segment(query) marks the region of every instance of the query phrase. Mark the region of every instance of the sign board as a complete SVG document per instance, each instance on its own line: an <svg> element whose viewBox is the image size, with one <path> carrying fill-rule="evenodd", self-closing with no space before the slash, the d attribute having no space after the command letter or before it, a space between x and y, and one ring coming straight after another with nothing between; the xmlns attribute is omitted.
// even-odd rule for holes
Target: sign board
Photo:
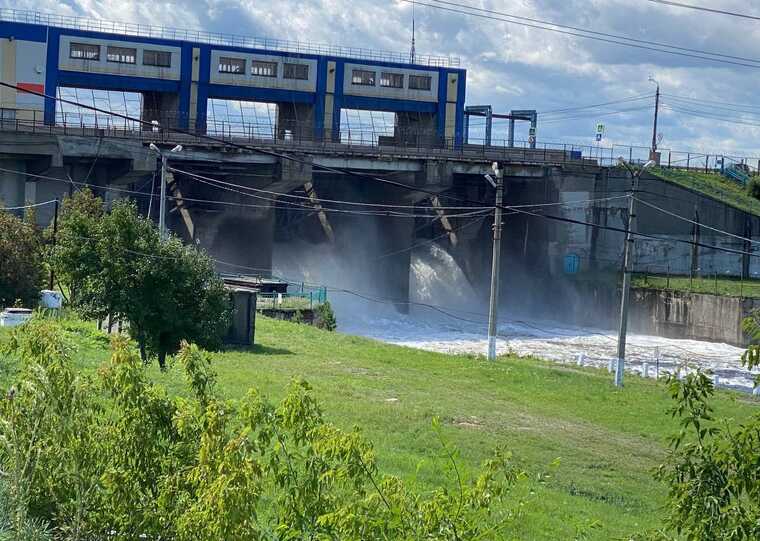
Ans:
<svg viewBox="0 0 760 541"><path fill-rule="evenodd" d="M577 274L580 268L580 257L576 254L569 254L565 256L564 263L564 272L567 274Z"/></svg>
<svg viewBox="0 0 760 541"><path fill-rule="evenodd" d="M605 125L602 123L597 123L596 128L596 134L595 139L597 142L601 142L603 135L605 131Z"/></svg>
<svg viewBox="0 0 760 541"><path fill-rule="evenodd" d="M529 138L529 143L532 144L536 142L536 128L532 126L529 130L529 135L528 140Z"/></svg>

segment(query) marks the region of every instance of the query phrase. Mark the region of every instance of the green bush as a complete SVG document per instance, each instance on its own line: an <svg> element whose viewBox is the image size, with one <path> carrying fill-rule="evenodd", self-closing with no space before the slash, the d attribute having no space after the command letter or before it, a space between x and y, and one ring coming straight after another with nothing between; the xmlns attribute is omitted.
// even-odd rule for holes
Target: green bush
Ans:
<svg viewBox="0 0 760 541"><path fill-rule="evenodd" d="M750 196L756 199L760 199L760 178L753 176L749 181L747 185L747 191Z"/></svg>
<svg viewBox="0 0 760 541"><path fill-rule="evenodd" d="M0 210L0 308L15 305L18 300L23 306L36 307L39 299L39 294L44 284L43 247L40 231L36 227L33 213L23 220L7 212Z"/></svg>
<svg viewBox="0 0 760 541"><path fill-rule="evenodd" d="M184 245L175 237L162 242L154 223L138 214L134 203L125 200L115 203L110 213L104 213L102 201L88 191L83 191L64 201L60 218L58 241L52 256L52 263L57 275L70 290L72 306L85 318L103 319L109 316L127 322L130 335L138 341L143 360L156 356L163 369L166 356L177 351L182 340L192 340L207 349L217 349L228 327L230 313L229 298L222 281L215 273L213 262L205 253L194 247Z"/></svg>
<svg viewBox="0 0 760 541"><path fill-rule="evenodd" d="M760 413L741 424L715 418L710 400L714 393L713 383L708 375L699 372L689 375L682 381L673 376L668 379L668 389L675 403L670 413L680 420L681 430L672 438L668 459L658 470L657 477L669 487L667 506L667 527L680 538L691 540L709 539L719 541L760 539ZM745 332L756 344L760 338L760 316L755 312L743 322ZM742 357L743 363L749 371L760 365L760 345L751 345ZM666 534L654 532L650 539L667 539Z"/></svg>
<svg viewBox="0 0 760 541"><path fill-rule="evenodd" d="M315 309L316 317L316 327L329 331L335 331L337 328L337 323L334 312L329 302L327 301L321 304Z"/></svg>
<svg viewBox="0 0 760 541"><path fill-rule="evenodd" d="M22 360L22 371L7 400L0 400L0 459L13 513L23 523L44 521L61 538L77 540L98 539L171 539L179 541L263 539L277 540L334 539L343 541L500 539L504 529L518 520L520 504L508 505L510 491L522 476L506 453L497 451L474 478L468 480L460 473L456 452L441 439L443 455L456 473L455 488L418 494L397 478L379 474L374 449L357 428L346 432L325 421L308 383L294 380L280 404L272 404L254 389L238 402L217 397L210 355L184 342L174 368L184 373L186 385L175 398L147 378L145 366L121 334L113 340L112 355L91 380L72 369L73 352L60 329L52 321L36 318L13 333L7 351Z"/></svg>

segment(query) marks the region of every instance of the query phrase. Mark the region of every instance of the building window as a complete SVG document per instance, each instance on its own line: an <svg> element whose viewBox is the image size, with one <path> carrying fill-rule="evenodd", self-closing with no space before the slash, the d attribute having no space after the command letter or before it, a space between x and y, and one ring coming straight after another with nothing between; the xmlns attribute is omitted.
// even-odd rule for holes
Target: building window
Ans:
<svg viewBox="0 0 760 541"><path fill-rule="evenodd" d="M171 52L165 51L145 50L143 53L143 65L147 66L166 67L166 68L171 67Z"/></svg>
<svg viewBox="0 0 760 541"><path fill-rule="evenodd" d="M376 72L372 71L354 69L352 72L352 84L354 85L375 86Z"/></svg>
<svg viewBox="0 0 760 541"><path fill-rule="evenodd" d="M309 65L304 64L284 63L284 72L283 76L285 79L308 80L309 76Z"/></svg>
<svg viewBox="0 0 760 541"><path fill-rule="evenodd" d="M431 91L432 78L429 76L409 75L409 89L418 90Z"/></svg>
<svg viewBox="0 0 760 541"><path fill-rule="evenodd" d="M100 57L100 46L94 44L74 43L70 43L70 58L99 61Z"/></svg>
<svg viewBox="0 0 760 541"><path fill-rule="evenodd" d="M115 63L136 64L136 48L130 48L114 46L107 46L107 61Z"/></svg>
<svg viewBox="0 0 760 541"><path fill-rule="evenodd" d="M278 64L275 62L259 61L253 60L251 67L251 74L255 76L268 77L277 77L277 68Z"/></svg>
<svg viewBox="0 0 760 541"><path fill-rule="evenodd" d="M244 59L224 57L220 57L218 69L219 73L241 74L245 74L245 66L246 62Z"/></svg>
<svg viewBox="0 0 760 541"><path fill-rule="evenodd" d="M402 74L386 72L381 72L380 85L381 87L396 88L404 88L404 75Z"/></svg>

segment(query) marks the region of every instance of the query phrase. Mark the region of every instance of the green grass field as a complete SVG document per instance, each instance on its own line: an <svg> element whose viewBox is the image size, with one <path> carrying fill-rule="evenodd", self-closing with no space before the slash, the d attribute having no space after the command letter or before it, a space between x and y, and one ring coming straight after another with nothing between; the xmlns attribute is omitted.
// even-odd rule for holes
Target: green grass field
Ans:
<svg viewBox="0 0 760 541"><path fill-rule="evenodd" d="M687 276L670 276L637 274L632 277L632 286L637 287L666 290L683 291L749 298L760 298L760 280L743 280L731 277L705 278L695 278L691 279Z"/></svg>
<svg viewBox="0 0 760 541"><path fill-rule="evenodd" d="M329 420L346 429L358 424L375 444L382 472L399 475L425 489L442 483L454 487L453 476L430 424L434 416L442 420L444 438L458 447L465 475L470 474L495 446L506 446L530 475L514 496L524 499L524 516L513 532L514 538L535 540L616 539L657 524L666 489L652 478L652 471L665 456L666 438L676 430L676 423L664 414L670 404L663 384L629 376L624 391L616 391L607 372L508 356L491 363L475 357L429 353L260 317L257 321L256 347L223 352L215 355L220 392L230 398L240 398L248 388L256 386L275 400L281 397L289 380L300 376L311 382ZM72 324L81 369L93 372L108 354L107 338L88 324ZM715 402L718 414L740 420L760 410L760 403L746 395L721 392ZM152 365L150 375L174 393L180 389L180 372L174 368L162 374ZM12 379L13 360L1 358L0 380ZM7 338L7 330L0 329L0 343Z"/></svg>
<svg viewBox="0 0 760 541"><path fill-rule="evenodd" d="M705 194L734 207L760 216L760 201L749 195L744 187L722 175L712 172L706 173L693 170L688 171L658 167L651 169L648 173L675 184L680 185Z"/></svg>

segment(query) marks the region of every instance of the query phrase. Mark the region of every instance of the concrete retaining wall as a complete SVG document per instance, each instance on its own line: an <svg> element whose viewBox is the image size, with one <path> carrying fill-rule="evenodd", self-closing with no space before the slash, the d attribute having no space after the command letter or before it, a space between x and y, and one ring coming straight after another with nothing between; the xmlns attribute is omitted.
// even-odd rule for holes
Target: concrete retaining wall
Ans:
<svg viewBox="0 0 760 541"><path fill-rule="evenodd" d="M631 331L680 339L706 340L731 344L744 347L748 342L742 330L742 320L754 310L760 308L760 299L750 299L695 293L638 288L631 290Z"/></svg>

